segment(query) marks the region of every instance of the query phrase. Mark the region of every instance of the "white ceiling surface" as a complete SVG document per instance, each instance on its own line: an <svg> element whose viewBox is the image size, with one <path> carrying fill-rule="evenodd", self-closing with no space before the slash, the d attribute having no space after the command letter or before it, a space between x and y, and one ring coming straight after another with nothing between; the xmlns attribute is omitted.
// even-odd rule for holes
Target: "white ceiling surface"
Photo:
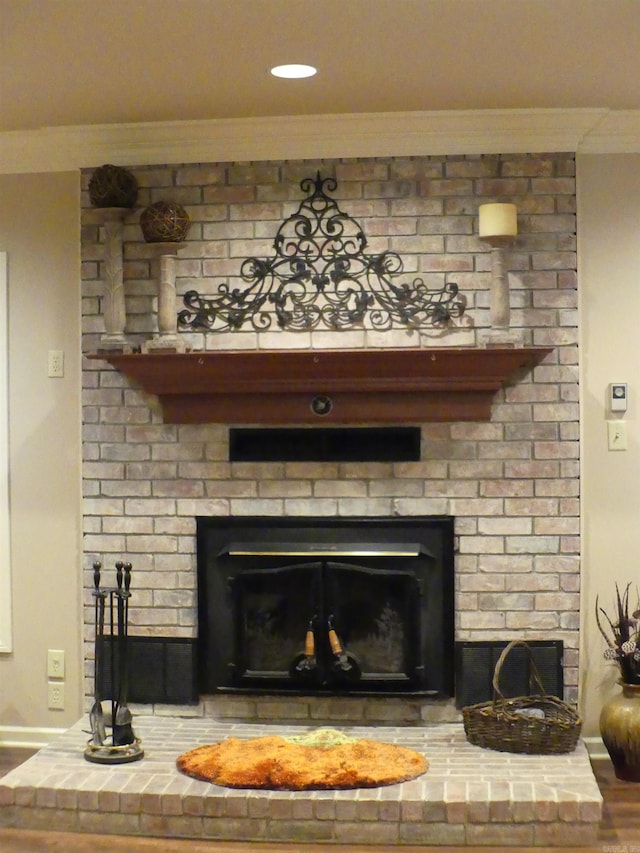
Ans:
<svg viewBox="0 0 640 853"><path fill-rule="evenodd" d="M156 123L266 120L274 117L444 113L459 117L461 112L556 110L558 116L580 115L580 126L593 131L613 113L633 132L640 101L640 0L0 0L0 137L24 143L46 128L83 128ZM295 81L273 78L268 68L286 62L311 63L319 68L317 76Z"/></svg>

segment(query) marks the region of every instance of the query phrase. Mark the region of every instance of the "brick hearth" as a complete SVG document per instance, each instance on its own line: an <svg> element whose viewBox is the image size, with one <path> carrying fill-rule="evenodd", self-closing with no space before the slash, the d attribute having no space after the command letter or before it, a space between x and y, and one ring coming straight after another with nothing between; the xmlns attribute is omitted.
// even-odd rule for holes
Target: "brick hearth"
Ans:
<svg viewBox="0 0 640 853"><path fill-rule="evenodd" d="M112 767L88 763L83 756L89 725L85 718L0 781L0 824L30 828L51 828L72 831L230 840L301 841L333 843L532 846L588 845L596 841L603 803L583 742L572 754L557 756L525 756L487 751L468 744L460 723L408 727L384 726L341 726L346 733L402 744L425 754L431 764L427 773L417 780L382 788L318 792L288 792L227 789L183 776L175 767L176 758L187 750L231 736L244 738L291 732L292 726L222 722L211 719L150 716L135 718L135 730L146 752L142 761ZM295 726L296 734L309 730L307 726Z"/></svg>

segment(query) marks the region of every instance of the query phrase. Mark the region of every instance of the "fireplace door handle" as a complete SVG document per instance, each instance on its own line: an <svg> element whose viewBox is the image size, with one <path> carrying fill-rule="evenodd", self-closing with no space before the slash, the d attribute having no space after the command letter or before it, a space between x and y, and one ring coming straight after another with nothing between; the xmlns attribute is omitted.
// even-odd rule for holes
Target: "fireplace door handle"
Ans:
<svg viewBox="0 0 640 853"><path fill-rule="evenodd" d="M305 647L304 652L306 657L310 659L315 657L315 637L314 632L312 627L310 626L306 634L305 643Z"/></svg>
<svg viewBox="0 0 640 853"><path fill-rule="evenodd" d="M329 642L332 653L337 657L343 654L343 647L334 628L330 628L328 634Z"/></svg>
<svg viewBox="0 0 640 853"><path fill-rule="evenodd" d="M336 631L333 626L333 615L330 615L327 620L328 638L331 651L336 658L339 658L344 655L344 649Z"/></svg>
<svg viewBox="0 0 640 853"><path fill-rule="evenodd" d="M356 656L349 652L345 652L342 642L339 637L333 626L333 616L330 616L327 621L329 646L334 657L333 667L335 672L348 679L356 681L360 679L361 675L361 668Z"/></svg>
<svg viewBox="0 0 640 853"><path fill-rule="evenodd" d="M305 638L304 651L298 654L293 660L289 671L292 678L297 680L302 679L307 680L315 675L317 671L317 663L315 655L315 639L314 626L318 617L315 615L309 622Z"/></svg>

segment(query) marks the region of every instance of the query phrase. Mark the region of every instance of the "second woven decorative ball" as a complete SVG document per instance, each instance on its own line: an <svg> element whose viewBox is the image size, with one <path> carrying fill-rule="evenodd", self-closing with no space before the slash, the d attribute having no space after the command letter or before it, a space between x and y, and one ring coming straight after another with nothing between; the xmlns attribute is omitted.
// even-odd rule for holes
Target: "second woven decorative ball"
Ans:
<svg viewBox="0 0 640 853"><path fill-rule="evenodd" d="M94 171L88 185L90 199L93 206L100 208L134 208L138 195L138 184L134 175L124 168L110 164L105 164Z"/></svg>
<svg viewBox="0 0 640 853"><path fill-rule="evenodd" d="M140 225L146 242L182 242L187 235L190 225L190 219L184 208L179 203L161 200L150 205L142 212L140 219Z"/></svg>

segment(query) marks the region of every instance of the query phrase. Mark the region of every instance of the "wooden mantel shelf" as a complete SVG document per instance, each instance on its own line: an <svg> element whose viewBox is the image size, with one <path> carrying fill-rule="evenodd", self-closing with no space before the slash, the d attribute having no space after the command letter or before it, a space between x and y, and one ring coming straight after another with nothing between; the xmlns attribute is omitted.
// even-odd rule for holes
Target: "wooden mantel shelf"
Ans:
<svg viewBox="0 0 640 853"><path fill-rule="evenodd" d="M551 348L491 348L459 348L289 351L283 350L124 354L102 351L89 357L105 360L146 392L158 396L166 423L288 424L415 423L442 421L489 421L494 394L505 384L517 381L551 352Z"/></svg>

